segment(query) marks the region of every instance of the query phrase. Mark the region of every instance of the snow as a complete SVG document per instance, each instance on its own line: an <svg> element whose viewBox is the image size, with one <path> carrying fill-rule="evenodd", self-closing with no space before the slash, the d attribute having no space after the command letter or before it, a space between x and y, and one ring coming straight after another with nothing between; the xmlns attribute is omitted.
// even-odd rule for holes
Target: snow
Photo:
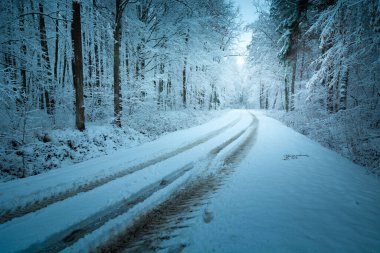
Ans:
<svg viewBox="0 0 380 253"><path fill-rule="evenodd" d="M196 218L190 221L190 227L175 232L180 235L164 243L167 245L185 244L185 252L378 252L380 248L380 185L379 178L366 174L366 170L278 122L265 116L259 111L252 111L258 120L258 129L254 145L233 173L203 207L195 212ZM87 235L68 248L63 252L83 252L104 242L132 223L137 216L165 200L185 183L195 179L209 168L217 166L249 135L249 131L256 128L251 116L245 111L233 110L206 124L166 135L153 142L68 167L37 176L0 184L0 202L2 207L10 208L34 199L38 199L109 174L177 149L205 136L212 132L238 120L236 124L203 143L151 166L115 180L89 191L53 204L45 208L0 225L0 249L5 252L40 249L49 238L123 200L127 199L185 167L193 167L172 183L131 208L128 212L106 222L103 226ZM213 158L208 153L244 129L248 130ZM206 211L214 216L209 223L205 223L202 216ZM207 166L211 160L214 166Z"/></svg>
<svg viewBox="0 0 380 253"><path fill-rule="evenodd" d="M53 235L81 222L87 218L98 213L119 202L130 197L134 194L159 181L164 177L195 161L200 161L211 150L222 143L227 139L246 128L252 120L246 112L243 118L236 125L208 141L180 154L127 176L115 180L87 192L79 194L64 201L58 202L40 210L12 220L0 226L0 248L10 252L24 250L33 245L44 241ZM41 200L46 194L53 195L58 187L62 191L69 188L104 176L138 162L139 163L152 158L158 154L166 153L185 145L197 138L204 135L212 130L219 129L240 118L241 112L231 112L218 119L197 127L169 134L153 142L138 147L134 149L130 149L97 159L92 160L70 167L41 175L3 184L0 189L2 206L14 205L18 202L30 200L37 197ZM55 226L50 226L53 221ZM38 233L35 232L38 227Z"/></svg>
<svg viewBox="0 0 380 253"><path fill-rule="evenodd" d="M26 177L43 173L53 169L57 169L104 155L111 154L117 150L133 147L156 139L165 134L205 123L211 119L221 115L223 111L198 111L190 110L168 111L152 111L136 114L138 115L129 115L127 123L121 128L115 127L112 123L108 122L87 123L85 131L81 132L70 127L50 130L37 128L29 132L24 144L18 146L16 151L12 151L12 147L8 147L9 138L0 139L0 182L12 180L16 179L25 173Z"/></svg>
<svg viewBox="0 0 380 253"><path fill-rule="evenodd" d="M108 240L117 233L114 231L120 231L132 224L134 220L133 218L142 213L161 203L171 195L175 193L181 186L193 180L198 175L208 172L207 169L215 167L208 163L207 159L198 158L198 162L194 163L195 171L189 172L169 186L163 191L155 192L153 196L146 201L135 206L128 212L108 222L102 227L94 232L86 236L71 247L66 248L63 252L82 252L95 247ZM225 136L220 136L219 140L214 140L219 142L227 136L232 137L232 133L236 133L248 126L247 130L234 142L222 150L216 157L214 164L220 164L222 160L244 140L252 129L256 128L256 125L252 123L247 114L245 112L244 128L240 127L231 129L224 134ZM175 164L180 163L184 164L184 162L188 159L193 161L197 159L194 152L189 152L182 155L189 157L187 159L179 156L171 159ZM199 151L198 157L202 157L207 151L207 147L197 147ZM212 146L215 147L215 144L208 143L208 151Z"/></svg>
<svg viewBox="0 0 380 253"><path fill-rule="evenodd" d="M220 129L239 118L239 113L230 112L205 124L196 127L175 132L165 135L155 141L144 144L134 148L121 149L109 155L98 157L84 162L54 170L48 172L43 174L0 184L0 210L14 209L18 206L22 206L33 201L37 201L44 198L67 190L73 187L77 187L95 179L103 178L109 175L114 174L129 167L140 164L187 145L195 140L206 136L214 130ZM185 137L191 135L190 139Z"/></svg>
<svg viewBox="0 0 380 253"><path fill-rule="evenodd" d="M380 162L379 158L380 154L378 150L380 146L380 138L376 138L380 135L380 128L376 127L376 122L369 119L376 118L376 110L362 107L360 108L352 109L340 111L334 114L329 113L322 110L316 110L312 113L301 110L297 110L289 112L271 110L266 112L270 116L277 119L286 125L305 135L309 138L316 141L322 145L337 152L352 161L367 168L368 171L374 174L380 175Z"/></svg>
<svg viewBox="0 0 380 253"><path fill-rule="evenodd" d="M379 179L365 173L365 169L355 164L286 127L277 121L264 116L256 111L259 121L257 141L235 173L215 195L207 205L207 211L213 213L214 219L209 223L204 223L201 209L190 229L182 230L177 238L167 243L169 245L180 243L187 245L184 252L380 252L380 185ZM303 155L297 159L283 160L286 154Z"/></svg>

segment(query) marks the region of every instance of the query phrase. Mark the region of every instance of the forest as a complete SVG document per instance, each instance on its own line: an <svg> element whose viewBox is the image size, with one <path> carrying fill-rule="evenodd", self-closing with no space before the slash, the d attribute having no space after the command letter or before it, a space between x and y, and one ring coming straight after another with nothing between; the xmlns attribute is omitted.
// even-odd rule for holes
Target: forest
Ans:
<svg viewBox="0 0 380 253"><path fill-rule="evenodd" d="M296 1L272 0L266 10L257 8L260 13L259 19L248 27L253 31L252 41L248 48L250 64L249 73L256 86L249 87L250 94L256 94L253 100L259 102L255 106L262 109L287 112L273 115L291 127L357 163L367 167L372 172L378 175L380 168L380 20L380 2L375 0L327 0L323 1L303 0Z"/></svg>
<svg viewBox="0 0 380 253"><path fill-rule="evenodd" d="M378 175L380 170L380 2L375 0L292 0L252 1L258 16L257 20L246 27L241 26L238 9L231 0L117 0L113 1L91 0L65 0L47 1L5 0L0 2L0 45L0 172L2 181L34 175L64 165L79 162L124 146L125 138L149 140L163 133L196 124L198 115L203 114L205 120L221 110L235 108L261 109L305 135L361 165ZM235 51L238 36L243 30L252 32L252 39L245 52L246 64L236 64Z"/></svg>
<svg viewBox="0 0 380 253"><path fill-rule="evenodd" d="M219 109L226 105L229 86L222 74L231 72L225 62L226 51L236 33L236 9L225 1L178 1L174 0L120 1L11 1L1 1L1 68L0 72L1 88L1 173L14 175L23 177L34 173L35 164L39 164L35 152L49 153L60 152L49 146L50 140L49 131L56 129L76 129L83 132L88 124L94 123L120 129L127 121L130 125L133 117L149 117L156 112L182 109L203 110ZM45 167L57 167L57 162L51 161L48 153L41 161ZM36 148L36 142L40 144L40 148Z"/></svg>

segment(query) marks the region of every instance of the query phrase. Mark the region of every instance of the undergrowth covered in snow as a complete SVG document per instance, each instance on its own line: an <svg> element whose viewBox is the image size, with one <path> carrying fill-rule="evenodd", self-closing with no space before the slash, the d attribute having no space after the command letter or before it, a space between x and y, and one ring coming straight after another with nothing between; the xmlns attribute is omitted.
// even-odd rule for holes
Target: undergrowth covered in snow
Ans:
<svg viewBox="0 0 380 253"><path fill-rule="evenodd" d="M53 129L48 131L36 130L29 134L30 137L23 143L15 139L1 138L0 161L0 182L39 174L53 169L87 160L96 157L108 154L118 149L135 146L145 142L151 141L166 133L187 128L204 123L215 117L220 115L221 111L197 111L188 110L184 111L156 111L139 115L133 115L129 117L123 128L118 128L111 125L103 125L88 124L84 133L74 129Z"/></svg>
<svg viewBox="0 0 380 253"><path fill-rule="evenodd" d="M374 115L380 113L379 111L358 107L353 109L340 111L334 114L331 114L323 110L314 110L312 113L308 110L298 110L286 113L285 111L267 111L268 115L279 120L288 126L301 133L318 142L324 146L337 152L352 161L367 168L369 172L380 176L380 121L368 119L380 119Z"/></svg>

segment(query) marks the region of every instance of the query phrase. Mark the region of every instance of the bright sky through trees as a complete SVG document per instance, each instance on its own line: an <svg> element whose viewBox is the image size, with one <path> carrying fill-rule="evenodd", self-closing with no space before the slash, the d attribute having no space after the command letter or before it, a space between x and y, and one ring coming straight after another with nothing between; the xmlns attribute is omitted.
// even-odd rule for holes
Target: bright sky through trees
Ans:
<svg viewBox="0 0 380 253"><path fill-rule="evenodd" d="M233 0L240 11L240 16L242 24L242 28L244 32L242 32L238 39L238 41L236 49L238 54L245 55L246 49L251 40L251 36L253 34L249 31L245 31L245 27L256 20L258 16L257 12L255 8L255 4L260 3L260 5L262 1L254 0L256 1L250 0ZM236 62L239 66L243 66L246 61L243 55L242 57L238 57L236 58Z"/></svg>
<svg viewBox="0 0 380 253"><path fill-rule="evenodd" d="M243 27L253 22L257 19L258 16L254 5L252 0L233 0L240 11L240 16L242 23ZM243 47L245 50L245 48L249 43L251 38L251 33L249 32L243 32L239 39L240 43L239 42L240 46L238 47Z"/></svg>

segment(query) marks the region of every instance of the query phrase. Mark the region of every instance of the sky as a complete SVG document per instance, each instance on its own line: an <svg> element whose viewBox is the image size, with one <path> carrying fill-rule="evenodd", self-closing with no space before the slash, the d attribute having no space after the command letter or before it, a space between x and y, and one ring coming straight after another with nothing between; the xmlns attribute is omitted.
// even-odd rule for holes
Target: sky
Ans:
<svg viewBox="0 0 380 253"><path fill-rule="evenodd" d="M258 17L255 7L253 3L254 2L259 2L256 0L233 0L233 1L240 11L240 16L242 23L243 28L247 25L254 22ZM245 52L246 48L250 42L251 38L251 32L244 32L238 37L237 52L240 54L245 54ZM237 57L236 61L238 65L244 65L245 59L244 61L244 57Z"/></svg>
<svg viewBox="0 0 380 253"><path fill-rule="evenodd" d="M234 1L239 8L240 10L241 16L244 22L248 24L253 22L256 20L257 16L256 10L253 4L254 1L252 0L234 0ZM256 0L255 2L257 2Z"/></svg>
<svg viewBox="0 0 380 253"><path fill-rule="evenodd" d="M233 0L240 11L240 17L243 23L242 25L245 26L249 24L254 22L258 17L256 10L253 4L254 0ZM244 32L240 37L239 42L240 40L239 47L244 48L250 41L251 37L251 33L249 32Z"/></svg>

